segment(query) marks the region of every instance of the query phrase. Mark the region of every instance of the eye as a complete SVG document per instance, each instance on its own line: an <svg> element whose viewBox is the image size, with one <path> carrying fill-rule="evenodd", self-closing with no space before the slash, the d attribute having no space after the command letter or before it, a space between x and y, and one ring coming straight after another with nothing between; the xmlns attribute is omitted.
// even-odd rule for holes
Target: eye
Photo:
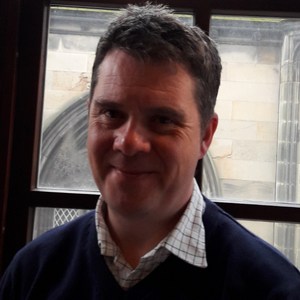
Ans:
<svg viewBox="0 0 300 300"><path fill-rule="evenodd" d="M172 124L173 122L170 118L161 116L162 117L158 117L157 119L157 123L158 122L161 124Z"/></svg>
<svg viewBox="0 0 300 300"><path fill-rule="evenodd" d="M126 116L123 111L119 110L120 109L103 108L100 112L100 113L98 117L98 121L102 124L107 126L110 128L115 128L119 126L123 123L126 118Z"/></svg>
<svg viewBox="0 0 300 300"><path fill-rule="evenodd" d="M112 118L116 118L120 116L120 112L119 112L116 110L108 110L104 112L104 115L107 117Z"/></svg>
<svg viewBox="0 0 300 300"><path fill-rule="evenodd" d="M174 130L177 126L175 122L172 118L164 116L154 116L151 121L151 126L152 130L160 134L167 134Z"/></svg>

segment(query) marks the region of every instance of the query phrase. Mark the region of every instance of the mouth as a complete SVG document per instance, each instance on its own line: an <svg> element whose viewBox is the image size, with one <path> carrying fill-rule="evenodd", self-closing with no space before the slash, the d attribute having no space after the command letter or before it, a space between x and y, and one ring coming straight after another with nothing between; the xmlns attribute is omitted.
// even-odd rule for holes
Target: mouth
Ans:
<svg viewBox="0 0 300 300"><path fill-rule="evenodd" d="M134 178L147 176L154 172L144 170L128 169L113 167L113 169L117 174L122 175L128 177L132 177Z"/></svg>

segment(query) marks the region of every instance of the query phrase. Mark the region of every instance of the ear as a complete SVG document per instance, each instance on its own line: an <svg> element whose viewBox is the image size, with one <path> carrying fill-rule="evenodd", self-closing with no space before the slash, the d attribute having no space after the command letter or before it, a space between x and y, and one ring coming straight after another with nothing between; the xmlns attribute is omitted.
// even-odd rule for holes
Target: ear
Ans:
<svg viewBox="0 0 300 300"><path fill-rule="evenodd" d="M217 128L218 122L218 115L215 113L214 113L210 121L207 125L207 127L201 140L200 151L199 155L199 159L203 158L203 157L206 153L212 141L213 136Z"/></svg>

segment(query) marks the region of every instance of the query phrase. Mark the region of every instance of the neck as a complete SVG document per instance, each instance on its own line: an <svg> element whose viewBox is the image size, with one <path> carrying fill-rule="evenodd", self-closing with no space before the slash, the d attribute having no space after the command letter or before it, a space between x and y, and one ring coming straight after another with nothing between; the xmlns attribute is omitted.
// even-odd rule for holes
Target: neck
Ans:
<svg viewBox="0 0 300 300"><path fill-rule="evenodd" d="M170 231L174 228L182 215L187 205L187 202L175 215L163 220L158 220L149 216L144 216L137 218L130 217L118 214L108 209L106 217L106 223L107 225L113 240L120 249L125 259L134 270L137 266L142 256L143 256L154 248L161 240L167 236Z"/></svg>

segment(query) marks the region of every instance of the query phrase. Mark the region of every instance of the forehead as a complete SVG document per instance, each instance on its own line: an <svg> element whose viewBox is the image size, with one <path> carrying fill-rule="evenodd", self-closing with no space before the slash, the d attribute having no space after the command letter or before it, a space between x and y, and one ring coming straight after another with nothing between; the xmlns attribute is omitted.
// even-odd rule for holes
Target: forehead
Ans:
<svg viewBox="0 0 300 300"><path fill-rule="evenodd" d="M142 94L150 96L155 93L155 97L180 97L183 102L187 99L194 98L194 81L182 65L175 62L160 63L154 62L146 62L140 61L120 50L113 50L107 54L99 68L98 73L98 81L95 92L94 97L100 94L105 94L105 96L116 96L117 92L127 93L134 93L135 98Z"/></svg>

